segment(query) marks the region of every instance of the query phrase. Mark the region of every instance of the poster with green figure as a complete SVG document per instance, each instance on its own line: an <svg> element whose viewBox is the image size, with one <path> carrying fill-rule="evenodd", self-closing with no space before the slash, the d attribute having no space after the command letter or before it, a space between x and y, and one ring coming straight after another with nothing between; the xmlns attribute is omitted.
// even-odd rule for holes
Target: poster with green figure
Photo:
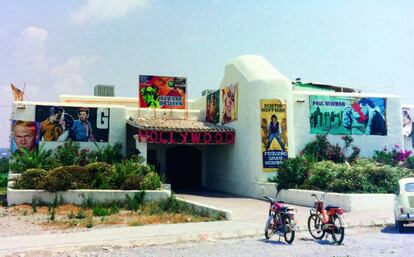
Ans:
<svg viewBox="0 0 414 257"><path fill-rule="evenodd" d="M386 116L386 99L382 98L364 97L365 98L354 97L332 96L310 96L309 99L310 105L309 110L310 134L317 134L350 135L379 135L383 136L387 135Z"/></svg>

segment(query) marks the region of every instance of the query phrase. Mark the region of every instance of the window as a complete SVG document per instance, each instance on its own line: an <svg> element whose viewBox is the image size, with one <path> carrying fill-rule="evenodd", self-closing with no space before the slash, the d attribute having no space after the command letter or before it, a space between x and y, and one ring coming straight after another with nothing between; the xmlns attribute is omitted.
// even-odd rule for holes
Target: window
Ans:
<svg viewBox="0 0 414 257"><path fill-rule="evenodd" d="M408 192L414 192L414 183L409 183L405 184L405 191Z"/></svg>

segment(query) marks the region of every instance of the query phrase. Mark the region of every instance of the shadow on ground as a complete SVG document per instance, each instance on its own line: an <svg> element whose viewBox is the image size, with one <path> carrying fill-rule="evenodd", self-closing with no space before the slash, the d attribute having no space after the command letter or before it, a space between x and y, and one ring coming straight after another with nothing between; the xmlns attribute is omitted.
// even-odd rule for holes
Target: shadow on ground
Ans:
<svg viewBox="0 0 414 257"><path fill-rule="evenodd" d="M272 238L268 240L269 239L260 239L257 241L262 242L267 244L278 245L290 245L284 241L283 237L280 238L280 241L277 236L273 238Z"/></svg>
<svg viewBox="0 0 414 257"><path fill-rule="evenodd" d="M393 234L400 234L399 232L397 230L395 226L387 226L381 230L382 233ZM414 234L414 226L406 226L403 233L400 233L403 234Z"/></svg>

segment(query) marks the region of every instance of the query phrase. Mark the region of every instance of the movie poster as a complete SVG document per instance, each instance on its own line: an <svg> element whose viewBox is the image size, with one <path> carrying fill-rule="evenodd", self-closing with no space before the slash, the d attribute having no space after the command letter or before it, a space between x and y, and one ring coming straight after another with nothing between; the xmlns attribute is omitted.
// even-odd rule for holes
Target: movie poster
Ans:
<svg viewBox="0 0 414 257"><path fill-rule="evenodd" d="M288 159L288 144L287 123L286 104L284 104L279 100L274 99L268 100L261 99L260 102L261 115L260 115L262 151L263 161L263 171L273 172L278 170L284 159Z"/></svg>
<svg viewBox="0 0 414 257"><path fill-rule="evenodd" d="M46 106L36 105L35 120L40 123L40 140L43 141L69 141L68 140L84 142L108 142L109 132L110 112L110 108L96 108L80 107Z"/></svg>
<svg viewBox="0 0 414 257"><path fill-rule="evenodd" d="M402 110L403 124L403 129L404 149L407 150L412 150L413 148L413 142L414 144L413 135L414 137L413 129L412 110L409 108L403 108Z"/></svg>
<svg viewBox="0 0 414 257"><path fill-rule="evenodd" d="M206 100L206 121L211 123L215 124L219 123L220 113L219 98L220 94L220 90L215 91L207 95Z"/></svg>
<svg viewBox="0 0 414 257"><path fill-rule="evenodd" d="M310 134L317 134L350 135L378 135L383 136L387 135L386 112L386 99L382 98L364 98L350 97L328 96L310 96L309 100L310 104Z"/></svg>
<svg viewBox="0 0 414 257"><path fill-rule="evenodd" d="M224 88L221 89L222 101L222 103L223 109L221 117L221 123L224 124L232 122L237 120L238 104L238 83L234 83L236 84L232 84L228 87Z"/></svg>
<svg viewBox="0 0 414 257"><path fill-rule="evenodd" d="M24 148L31 152L37 150L38 148L40 136L40 125L38 122L28 121L17 120L13 120L11 128L11 144L10 149L11 153L19 152L22 153Z"/></svg>
<svg viewBox="0 0 414 257"><path fill-rule="evenodd" d="M143 108L151 107L152 108L175 109L186 109L186 78L182 77L153 76L148 75L139 75L139 106Z"/></svg>

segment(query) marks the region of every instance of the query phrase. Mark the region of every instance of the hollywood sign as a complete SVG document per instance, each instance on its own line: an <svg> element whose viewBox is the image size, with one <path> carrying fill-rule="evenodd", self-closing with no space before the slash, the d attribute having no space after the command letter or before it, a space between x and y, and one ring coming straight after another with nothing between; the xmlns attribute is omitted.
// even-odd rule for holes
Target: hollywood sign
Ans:
<svg viewBox="0 0 414 257"><path fill-rule="evenodd" d="M235 132L192 132L186 131L180 132L168 131L146 130L138 130L138 142L144 142L158 144L213 144L217 145L221 144L225 144L227 145L235 143Z"/></svg>

